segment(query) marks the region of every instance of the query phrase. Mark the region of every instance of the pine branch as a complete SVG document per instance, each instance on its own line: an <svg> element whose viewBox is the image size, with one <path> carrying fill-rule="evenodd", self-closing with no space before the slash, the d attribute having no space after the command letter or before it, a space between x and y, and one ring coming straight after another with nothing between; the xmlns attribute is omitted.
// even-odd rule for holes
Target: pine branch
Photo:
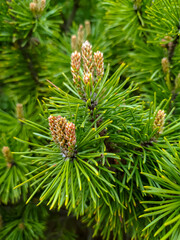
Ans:
<svg viewBox="0 0 180 240"><path fill-rule="evenodd" d="M70 27L71 26L76 14L77 10L78 10L80 1L78 0L74 0L74 3L72 11L67 21L68 22L64 22L64 26L63 27L66 33L69 29Z"/></svg>
<svg viewBox="0 0 180 240"><path fill-rule="evenodd" d="M36 84L39 84L38 77L38 75L35 70L33 63L32 58L26 49L29 44L29 43L28 41L24 47L22 47L22 41L20 39L16 42L18 43L18 47L21 51L24 58L27 63L28 67L29 70L33 80L34 80ZM32 28L27 37L29 40L32 36L33 32ZM10 15L13 20L15 20L15 18L14 17ZM12 8L10 7L12 6L8 5L9 8ZM7 0L10 2L11 2L11 0ZM16 30L15 30L16 32L18 31Z"/></svg>
<svg viewBox="0 0 180 240"><path fill-rule="evenodd" d="M173 58L176 47L178 45L179 39L179 35L177 35L173 42L171 44L168 49L168 57L169 63L172 63L172 58ZM174 106L173 103L178 95L175 91L175 89L173 89L172 93L171 100L169 108L169 112L171 111ZM180 30L180 24L178 27L178 30ZM171 70L170 73L171 75Z"/></svg>
<svg viewBox="0 0 180 240"><path fill-rule="evenodd" d="M37 73L34 67L33 61L31 56L28 52L25 45L25 47L22 47L20 42L19 40L18 46L19 44L19 49L20 49L24 58L26 62L32 78L35 82L37 84L39 84L39 78Z"/></svg>
<svg viewBox="0 0 180 240"><path fill-rule="evenodd" d="M173 58L176 47L179 41L179 35L177 35L173 42L172 41L172 45L169 47L168 51L169 49L168 53L168 57L170 64L172 62L172 58ZM178 27L178 30L180 30L180 24Z"/></svg>

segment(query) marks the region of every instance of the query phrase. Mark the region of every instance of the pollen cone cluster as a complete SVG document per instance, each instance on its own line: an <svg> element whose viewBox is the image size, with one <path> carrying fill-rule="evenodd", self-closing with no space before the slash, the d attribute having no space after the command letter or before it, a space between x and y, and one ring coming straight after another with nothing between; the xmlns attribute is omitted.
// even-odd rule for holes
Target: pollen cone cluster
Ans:
<svg viewBox="0 0 180 240"><path fill-rule="evenodd" d="M57 116L58 117L54 116L51 115L48 119L49 119L49 125L51 132L53 140L60 148L65 158L66 157L72 157L74 153L74 150L76 142L75 126L72 122L68 122L66 118L65 117Z"/></svg>
<svg viewBox="0 0 180 240"><path fill-rule="evenodd" d="M156 116L153 124L153 128L154 130L158 128L158 134L162 134L163 132L164 125L165 119L166 114L165 114L164 110L159 110Z"/></svg>
<svg viewBox="0 0 180 240"><path fill-rule="evenodd" d="M97 76L102 78L104 74L104 64L103 53L102 53L99 51L98 51L94 53L94 61L96 68L96 72Z"/></svg>
<svg viewBox="0 0 180 240"><path fill-rule="evenodd" d="M17 118L19 119L23 119L24 118L23 109L23 105L19 103L17 104L16 105L16 110Z"/></svg>
<svg viewBox="0 0 180 240"><path fill-rule="evenodd" d="M87 41L86 41L82 44L81 53L76 51L72 53L71 58L71 71L73 78L74 83L81 95L84 94L85 89L84 91L86 85L91 83L90 82L91 80L93 85L95 85L99 79L103 77L104 73L104 60L103 55L104 54L99 51L95 52L93 57L92 45ZM83 63L82 65L83 69L83 76L80 76L81 59L82 57Z"/></svg>
<svg viewBox="0 0 180 240"><path fill-rule="evenodd" d="M45 8L46 4L46 0L33 0L30 4L30 9L33 13L37 14L42 13Z"/></svg>
<svg viewBox="0 0 180 240"><path fill-rule="evenodd" d="M12 154L9 147L8 146L4 146L2 149L2 152L7 164L7 167L10 168L12 166L13 158Z"/></svg>
<svg viewBox="0 0 180 240"><path fill-rule="evenodd" d="M161 61L163 72L166 73L169 71L169 61L167 57L164 57L164 59L163 57Z"/></svg>
<svg viewBox="0 0 180 240"><path fill-rule="evenodd" d="M85 29L82 23L81 25L80 23L77 33L71 36L71 47L73 51L78 50L76 51L80 51L83 43L91 34L91 24L89 20L85 20L84 25L85 25Z"/></svg>

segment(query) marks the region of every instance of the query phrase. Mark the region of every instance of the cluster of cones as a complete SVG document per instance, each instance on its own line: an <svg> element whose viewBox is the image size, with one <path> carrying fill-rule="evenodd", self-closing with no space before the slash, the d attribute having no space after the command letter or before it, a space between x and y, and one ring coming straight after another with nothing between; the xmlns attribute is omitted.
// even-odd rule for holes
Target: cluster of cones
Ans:
<svg viewBox="0 0 180 240"><path fill-rule="evenodd" d="M65 117L58 116L54 116L50 115L49 120L49 124L52 136L53 139L56 144L59 145L59 146L64 157L72 157L74 153L74 150L76 142L75 126L72 122L68 122Z"/></svg>

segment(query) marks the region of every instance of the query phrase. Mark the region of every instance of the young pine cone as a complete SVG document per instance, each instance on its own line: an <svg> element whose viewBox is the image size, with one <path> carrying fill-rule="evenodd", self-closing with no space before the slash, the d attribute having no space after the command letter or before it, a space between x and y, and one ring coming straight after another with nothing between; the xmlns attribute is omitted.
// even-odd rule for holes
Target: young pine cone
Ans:
<svg viewBox="0 0 180 240"><path fill-rule="evenodd" d="M154 130L158 128L158 129L157 133L160 134L164 133L163 132L164 125L165 119L166 114L165 114L164 110L159 110L156 116L153 124L153 128Z"/></svg>
<svg viewBox="0 0 180 240"><path fill-rule="evenodd" d="M72 122L68 122L65 117L57 116L58 117L54 116L51 115L48 119L49 121L49 125L51 133L53 140L60 148L62 152L65 157L72 157L74 153L74 150L76 142L75 126Z"/></svg>

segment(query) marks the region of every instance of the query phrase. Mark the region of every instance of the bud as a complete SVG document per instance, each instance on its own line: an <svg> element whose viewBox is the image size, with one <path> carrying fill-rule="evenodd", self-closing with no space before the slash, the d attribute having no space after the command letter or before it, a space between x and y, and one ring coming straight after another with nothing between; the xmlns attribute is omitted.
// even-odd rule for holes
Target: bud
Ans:
<svg viewBox="0 0 180 240"><path fill-rule="evenodd" d="M40 7L40 11L43 11L45 8L46 4L46 0L41 0Z"/></svg>
<svg viewBox="0 0 180 240"><path fill-rule="evenodd" d="M74 153L74 150L76 142L75 126L72 122L68 122L65 117L58 116L56 117L51 115L48 119L49 119L49 124L52 136L55 143L58 144L61 150L65 157L72 157Z"/></svg>
<svg viewBox="0 0 180 240"><path fill-rule="evenodd" d="M180 73L179 73L176 78L175 81L175 87L176 91L178 89L180 89Z"/></svg>
<svg viewBox="0 0 180 240"><path fill-rule="evenodd" d="M165 36L161 41L161 43L160 43L163 48L164 48L168 46L169 46L169 42L172 41L172 37L168 36Z"/></svg>
<svg viewBox="0 0 180 240"><path fill-rule="evenodd" d="M69 150L73 150L71 148L75 149L74 148L76 143L75 126L72 122L68 122L66 125L65 130L65 138L68 142Z"/></svg>
<svg viewBox="0 0 180 240"><path fill-rule="evenodd" d="M91 76L92 78L91 73L85 73L83 79L85 84L88 85L86 84L90 83L91 78Z"/></svg>
<svg viewBox="0 0 180 240"><path fill-rule="evenodd" d="M31 37L30 39L30 43L35 46L38 46L40 43L39 39L34 37Z"/></svg>
<svg viewBox="0 0 180 240"><path fill-rule="evenodd" d="M80 26L79 24L78 35L77 33L78 37L78 45L79 49L80 49L84 40L84 28L82 24Z"/></svg>
<svg viewBox="0 0 180 240"><path fill-rule="evenodd" d="M51 115L50 116L48 119L49 121L49 125L52 137L53 137L53 141L56 143L58 143L56 132L56 124L55 123L56 117Z"/></svg>
<svg viewBox="0 0 180 240"><path fill-rule="evenodd" d="M85 24L86 36L88 37L91 33L91 27L90 22L91 21L87 20L86 19Z"/></svg>
<svg viewBox="0 0 180 240"><path fill-rule="evenodd" d="M86 95L85 89L83 84L81 84L81 80L83 80L85 85L86 85L92 81L93 86L95 82L94 71L96 71L96 74L97 78L102 78L104 74L104 62L103 55L104 54L99 51L97 51L94 55L94 59L92 59L93 55L92 54L92 45L87 41L85 41L82 45L82 54L79 53L80 52L75 51L71 56L71 72L73 76L73 80L76 85L76 87L80 96L84 99L85 99ZM83 63L83 71L84 75L83 78L80 77L79 72L80 67L81 63L81 55L82 55Z"/></svg>
<svg viewBox="0 0 180 240"><path fill-rule="evenodd" d="M46 5L46 0L32 0L34 1L30 3L30 9L34 14L35 12L36 17L38 17L40 12L41 13L42 13Z"/></svg>
<svg viewBox="0 0 180 240"><path fill-rule="evenodd" d="M19 223L18 227L22 230L26 229L25 228L25 227L24 223Z"/></svg>
<svg viewBox="0 0 180 240"><path fill-rule="evenodd" d="M71 72L73 76L73 80L76 84L79 79L79 71L81 64L81 54L78 52L76 51L72 53L71 56Z"/></svg>
<svg viewBox="0 0 180 240"><path fill-rule="evenodd" d="M102 53L99 51L98 51L94 53L94 63L96 67L96 73L97 77L103 77L104 73L104 64L103 53Z"/></svg>
<svg viewBox="0 0 180 240"><path fill-rule="evenodd" d="M160 134L164 133L163 132L163 130L165 119L166 114L165 114L164 110L159 110L155 118L153 125L153 130L157 129L158 127L158 129L157 133Z"/></svg>
<svg viewBox="0 0 180 240"><path fill-rule="evenodd" d="M12 154L9 148L10 147L5 146L2 148L2 152L5 159L7 163L7 167L10 168L12 166L13 158Z"/></svg>
<svg viewBox="0 0 180 240"><path fill-rule="evenodd" d="M162 58L161 62L162 68L164 73L167 73L169 70L169 61L167 57L163 57L165 58Z"/></svg>
<svg viewBox="0 0 180 240"><path fill-rule="evenodd" d="M37 8L37 4L35 2L31 2L30 5L30 11L32 12L36 12Z"/></svg>
<svg viewBox="0 0 180 240"><path fill-rule="evenodd" d="M169 42L168 45L168 49L170 53L173 49L174 47L174 42Z"/></svg>
<svg viewBox="0 0 180 240"><path fill-rule="evenodd" d="M165 39L161 39L161 44L160 42L161 46L161 47L166 48L167 46L167 41Z"/></svg>
<svg viewBox="0 0 180 240"><path fill-rule="evenodd" d="M92 59L92 48L91 44L87 41L85 41L82 46L82 56L83 60L84 74L87 73L92 73L93 68Z"/></svg>
<svg viewBox="0 0 180 240"><path fill-rule="evenodd" d="M73 51L76 50L77 44L77 39L76 35L72 35L71 38L71 47Z"/></svg>
<svg viewBox="0 0 180 240"><path fill-rule="evenodd" d="M23 109L23 105L19 103L16 105L16 110L17 118L19 119L23 119L24 118Z"/></svg>

